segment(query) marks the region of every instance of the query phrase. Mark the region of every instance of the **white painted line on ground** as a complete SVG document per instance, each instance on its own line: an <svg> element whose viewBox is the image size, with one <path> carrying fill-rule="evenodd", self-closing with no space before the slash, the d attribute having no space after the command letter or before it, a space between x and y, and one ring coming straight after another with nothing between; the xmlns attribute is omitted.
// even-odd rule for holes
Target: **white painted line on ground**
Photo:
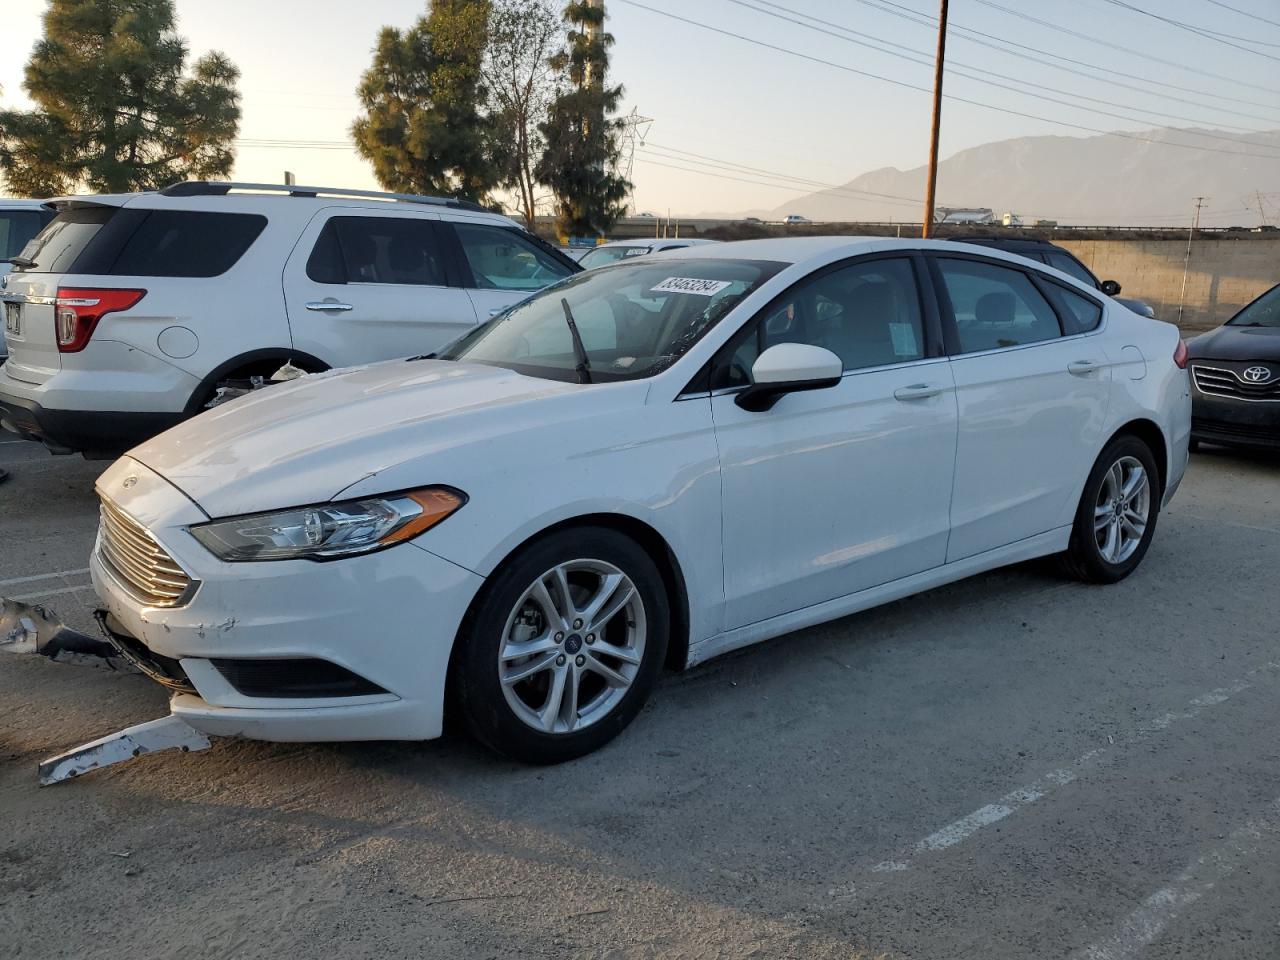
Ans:
<svg viewBox="0 0 1280 960"><path fill-rule="evenodd" d="M1014 790L993 803L987 804L933 832L915 844L912 853L919 856L946 849L962 842L984 828L1005 819L1018 809L1039 801L1057 789L1079 779L1077 771L1095 764L1098 759L1107 755L1112 748L1104 747L1091 750L1076 758L1068 767L1052 770L1030 785ZM1270 662L1249 672L1241 679L1228 686L1216 689L1192 699L1185 710L1166 713L1137 725L1130 736L1119 742L1137 740L1167 728L1177 722L1194 718L1209 707L1228 701L1232 696L1252 686L1253 678L1261 672L1280 669L1280 663ZM896 872L908 869L912 864L912 858L908 856L900 859L887 860L872 866L870 870L877 873Z"/></svg>
<svg viewBox="0 0 1280 960"><path fill-rule="evenodd" d="M36 582L43 580L84 575L89 574L89 568L78 568L80 569L67 570L45 574L20 577L0 580L0 588L15 585Z"/></svg>
<svg viewBox="0 0 1280 960"><path fill-rule="evenodd" d="M27 601L40 599L53 596L86 591L92 591L92 585L86 584L85 585L66 587L55 589L20 595L8 598L17 601Z"/></svg>
<svg viewBox="0 0 1280 960"><path fill-rule="evenodd" d="M1225 842L1195 860L1169 884L1150 895L1108 936L1073 954L1073 960L1128 960L1137 956L1162 934L1183 908L1196 902L1232 873L1257 856L1260 843L1280 830L1280 800L1272 802L1262 816L1250 820L1230 835Z"/></svg>

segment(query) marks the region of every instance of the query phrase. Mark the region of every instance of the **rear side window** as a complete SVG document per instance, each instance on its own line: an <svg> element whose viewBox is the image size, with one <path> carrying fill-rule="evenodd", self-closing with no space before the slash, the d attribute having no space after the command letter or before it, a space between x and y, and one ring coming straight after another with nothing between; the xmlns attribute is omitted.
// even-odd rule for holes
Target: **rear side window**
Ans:
<svg viewBox="0 0 1280 960"><path fill-rule="evenodd" d="M15 265L15 269L22 272L51 273L71 272L71 268L102 229L119 211L110 207L89 207L62 211L19 252L25 260L34 262L30 265Z"/></svg>
<svg viewBox="0 0 1280 960"><path fill-rule="evenodd" d="M1087 285L1096 289L1098 285L1093 275L1073 257L1059 251L1050 250L1045 252L1045 258L1048 265L1063 272Z"/></svg>
<svg viewBox="0 0 1280 960"><path fill-rule="evenodd" d="M124 244L109 272L113 275L188 278L205 278L219 276L236 264L265 228L268 220L262 215L187 211L151 211Z"/></svg>
<svg viewBox="0 0 1280 960"><path fill-rule="evenodd" d="M6 259L17 256L46 223L48 219L40 210L0 210L0 259Z"/></svg>
<svg viewBox="0 0 1280 960"><path fill-rule="evenodd" d="M428 219L384 217L332 217L325 226L308 260L306 275L315 282L329 284L362 283L437 286L447 285L444 262L435 222Z"/></svg>
<svg viewBox="0 0 1280 960"><path fill-rule="evenodd" d="M1059 337L1062 332L1055 312L1026 274L1021 271L985 262L941 258L937 261L952 307L962 353L973 353L1043 341Z"/></svg>
<svg viewBox="0 0 1280 960"><path fill-rule="evenodd" d="M574 272L570 266L513 230L488 225L455 223L455 229L473 278L473 287L480 289L495 289L534 292Z"/></svg>
<svg viewBox="0 0 1280 960"><path fill-rule="evenodd" d="M1056 283L1048 283L1047 286L1051 297L1055 300L1066 328L1065 333L1069 335L1088 332L1097 328L1101 322L1103 313L1101 306L1091 299Z"/></svg>

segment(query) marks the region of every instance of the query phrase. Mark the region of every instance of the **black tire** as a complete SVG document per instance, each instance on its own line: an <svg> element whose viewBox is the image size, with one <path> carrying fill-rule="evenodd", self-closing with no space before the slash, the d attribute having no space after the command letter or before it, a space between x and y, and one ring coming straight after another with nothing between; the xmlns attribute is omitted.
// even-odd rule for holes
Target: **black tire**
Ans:
<svg viewBox="0 0 1280 960"><path fill-rule="evenodd" d="M670 628L669 601L660 572L647 552L624 534L603 527L579 527L555 532L519 550L491 577L459 633L451 680L451 697L471 734L485 746L512 759L532 764L552 764L574 759L592 752L617 736L635 717L649 697L665 660ZM499 659L509 619L529 587L559 565L581 560L598 561L615 567L630 579L643 606L644 646L629 686L610 710L577 731L549 732L535 729L509 704L499 672ZM575 647L569 644L578 634L571 632L563 645L571 661L592 651L580 645L585 638L585 628ZM623 628L635 625L624 618Z"/></svg>
<svg viewBox="0 0 1280 960"><path fill-rule="evenodd" d="M1103 584L1116 583L1131 574L1141 562L1149 547L1156 528L1162 493L1159 470L1152 452L1144 441L1134 435L1122 435L1111 442L1099 456L1086 482L1076 513L1068 548L1060 557L1062 567L1068 575L1085 582ZM1107 475L1113 465L1125 458L1137 460L1146 472L1150 486L1148 514L1142 536L1133 552L1117 564L1104 557L1095 533L1095 511Z"/></svg>

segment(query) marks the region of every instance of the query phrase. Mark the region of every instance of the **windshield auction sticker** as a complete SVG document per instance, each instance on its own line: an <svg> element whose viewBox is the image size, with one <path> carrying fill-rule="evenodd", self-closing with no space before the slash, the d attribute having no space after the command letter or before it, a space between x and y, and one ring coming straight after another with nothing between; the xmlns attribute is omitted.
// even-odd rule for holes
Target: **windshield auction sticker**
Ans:
<svg viewBox="0 0 1280 960"><path fill-rule="evenodd" d="M677 277L670 277L651 289L655 293L680 293L711 297L732 285L731 281L725 281Z"/></svg>

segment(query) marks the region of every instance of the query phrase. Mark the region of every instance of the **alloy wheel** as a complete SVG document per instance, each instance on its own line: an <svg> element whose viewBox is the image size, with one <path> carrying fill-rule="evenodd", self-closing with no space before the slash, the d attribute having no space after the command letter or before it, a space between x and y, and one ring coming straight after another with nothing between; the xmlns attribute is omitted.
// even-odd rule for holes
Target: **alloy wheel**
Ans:
<svg viewBox="0 0 1280 960"><path fill-rule="evenodd" d="M1131 456L1124 456L1117 460L1106 473L1100 486L1094 513L1094 528L1095 542L1102 559L1111 564L1121 564L1132 556L1143 540L1149 519L1151 502L1151 483L1147 470L1139 460Z"/></svg>

